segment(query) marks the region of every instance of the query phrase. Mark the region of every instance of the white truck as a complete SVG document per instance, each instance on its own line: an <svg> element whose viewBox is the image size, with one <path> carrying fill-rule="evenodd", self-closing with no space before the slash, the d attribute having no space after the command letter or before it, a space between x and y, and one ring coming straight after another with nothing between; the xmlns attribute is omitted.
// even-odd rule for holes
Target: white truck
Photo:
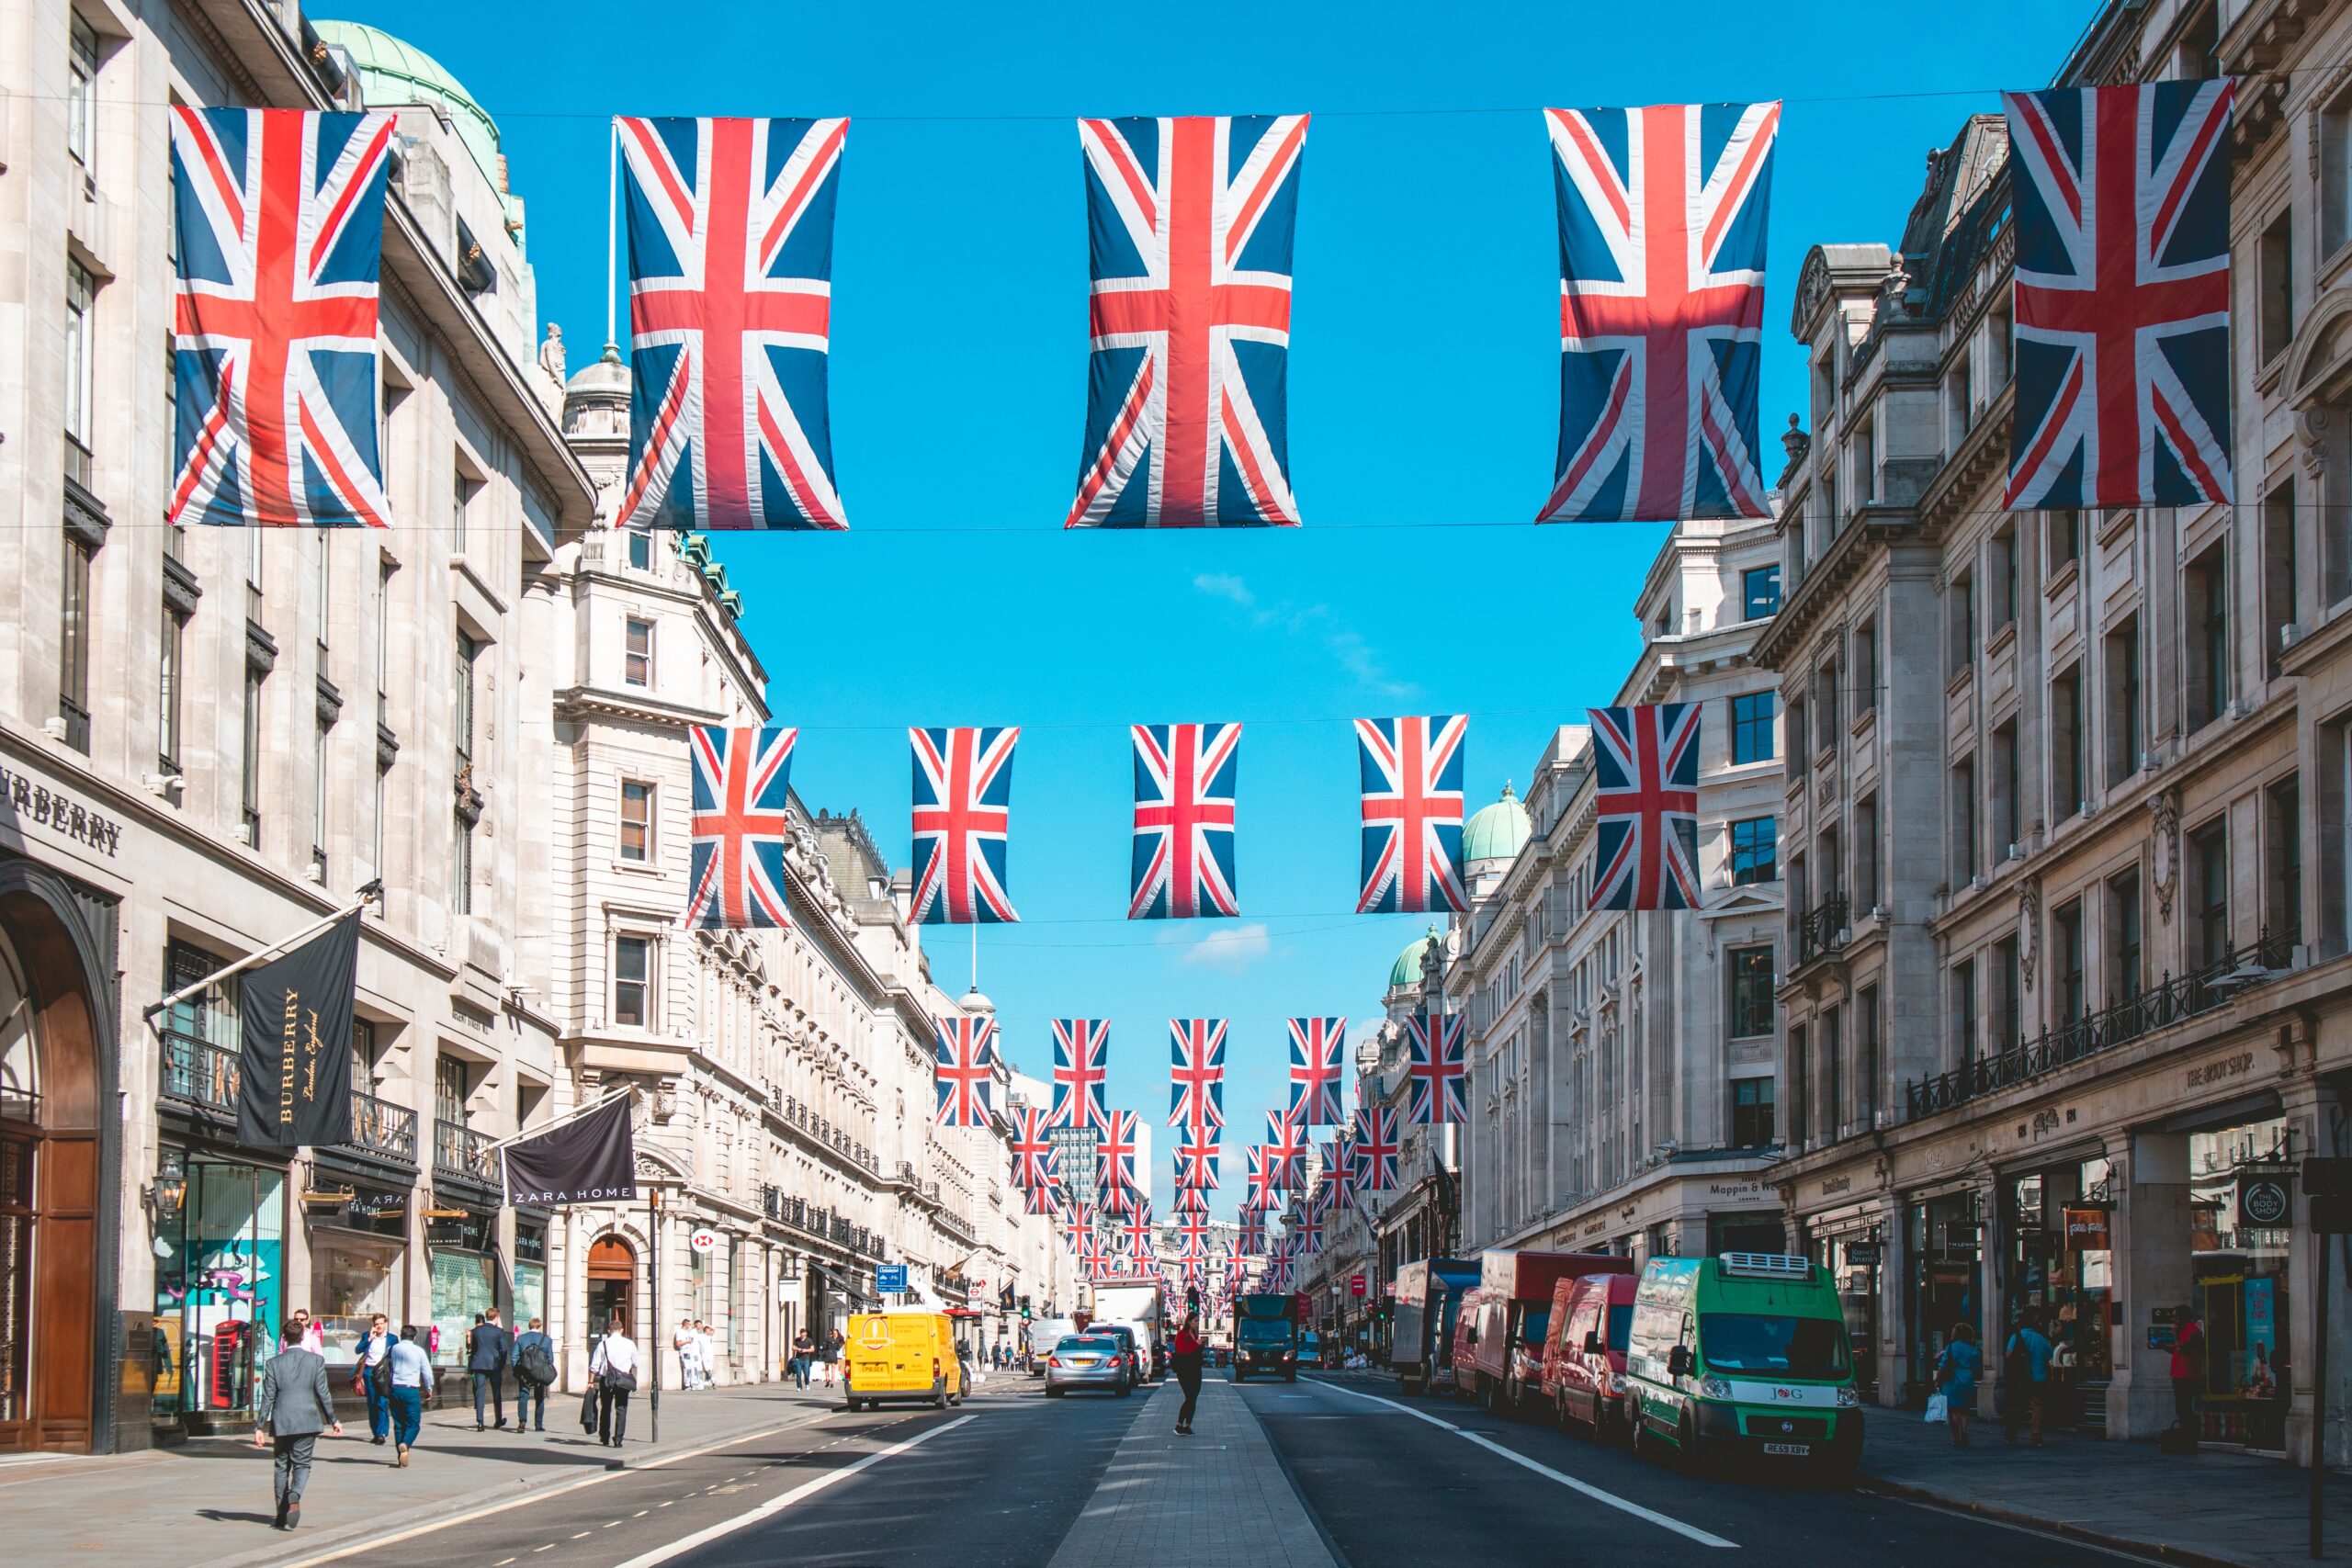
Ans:
<svg viewBox="0 0 2352 1568"><path fill-rule="evenodd" d="M1166 1369L1160 1362L1162 1288L1155 1283L1124 1283L1093 1286L1091 1323L1125 1325L1134 1332L1139 1354L1146 1361L1144 1374L1147 1380L1164 1374Z"/></svg>
<svg viewBox="0 0 2352 1568"><path fill-rule="evenodd" d="M1031 1377L1042 1377L1046 1371L1046 1359L1062 1338L1080 1333L1075 1320L1067 1316L1038 1320L1030 1325L1027 1364Z"/></svg>

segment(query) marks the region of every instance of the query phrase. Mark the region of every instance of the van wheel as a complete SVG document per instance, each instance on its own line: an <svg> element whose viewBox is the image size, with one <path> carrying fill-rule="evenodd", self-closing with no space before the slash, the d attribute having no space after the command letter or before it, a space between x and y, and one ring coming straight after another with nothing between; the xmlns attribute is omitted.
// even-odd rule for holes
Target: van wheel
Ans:
<svg viewBox="0 0 2352 1568"><path fill-rule="evenodd" d="M943 1391L934 1396L933 1404L935 1408L943 1411L948 1408L950 1401L947 1393Z"/></svg>
<svg viewBox="0 0 2352 1568"><path fill-rule="evenodd" d="M1572 1425L1566 1391L1564 1387L1556 1393L1555 1414L1556 1423L1563 1431L1568 1430Z"/></svg>
<svg viewBox="0 0 2352 1568"><path fill-rule="evenodd" d="M1493 1381L1482 1373L1478 1377L1476 1399L1476 1403L1484 1410L1491 1414L1496 1408L1496 1393Z"/></svg>
<svg viewBox="0 0 2352 1568"><path fill-rule="evenodd" d="M1694 1423L1687 1410L1683 1415L1678 1428L1679 1467L1685 1474L1696 1475L1703 1470L1703 1458Z"/></svg>

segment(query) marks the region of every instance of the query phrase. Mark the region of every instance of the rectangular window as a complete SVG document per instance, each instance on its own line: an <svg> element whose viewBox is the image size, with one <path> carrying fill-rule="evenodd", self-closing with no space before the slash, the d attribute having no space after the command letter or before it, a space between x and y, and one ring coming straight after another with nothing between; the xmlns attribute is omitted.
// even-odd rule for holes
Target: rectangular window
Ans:
<svg viewBox="0 0 2352 1568"><path fill-rule="evenodd" d="M2013 521L1993 536L1990 553L1991 586L1991 629L1995 632L2014 625L2018 616L2020 566L2018 527Z"/></svg>
<svg viewBox="0 0 2352 1568"><path fill-rule="evenodd" d="M2188 713L2189 728L2195 730L2220 718L2230 701L2230 659L2227 574L2223 543L2217 542L2188 566L2183 581L2187 614Z"/></svg>
<svg viewBox="0 0 2352 1568"><path fill-rule="evenodd" d="M1767 691L1731 697L1732 725L1732 760L1735 765L1772 760L1776 755L1775 723L1776 694Z"/></svg>
<svg viewBox="0 0 2352 1568"><path fill-rule="evenodd" d="M377 717L379 724L389 727L390 604L391 594L392 569L390 564L379 562L377 586L375 639L375 683L378 699Z"/></svg>
<svg viewBox="0 0 2352 1568"><path fill-rule="evenodd" d="M625 641L624 680L627 684L640 687L650 687L653 651L652 648L653 627L650 622L632 618L626 622Z"/></svg>
<svg viewBox="0 0 2352 1568"><path fill-rule="evenodd" d="M1774 1141L1774 1080L1768 1076L1733 1080L1732 1087L1732 1111L1731 1144L1733 1147L1750 1148L1767 1146Z"/></svg>
<svg viewBox="0 0 2352 1568"><path fill-rule="evenodd" d="M1791 1092L1784 1098L1791 1112L1787 1122L1791 1142L1799 1144L1805 1138L1810 1127L1808 1099L1812 1078L1812 1065L1808 1030L1804 1024L1790 1026L1787 1038L1786 1072Z"/></svg>
<svg viewBox="0 0 2352 1568"><path fill-rule="evenodd" d="M2257 330L2260 363L2266 365L2284 353L2293 336L2292 208L2282 209L2261 234L2258 243Z"/></svg>
<svg viewBox="0 0 2352 1568"><path fill-rule="evenodd" d="M96 77L99 56L96 32L77 14L69 14L69 70L66 104L66 130L69 152L85 172L85 181L95 167Z"/></svg>
<svg viewBox="0 0 2352 1568"><path fill-rule="evenodd" d="M91 581L93 551L80 536L69 530L63 532L62 583L61 600L59 712L64 726L67 743L86 753L90 750L89 682L93 637Z"/></svg>
<svg viewBox="0 0 2352 1568"><path fill-rule="evenodd" d="M2272 784L2266 793L2266 827L2267 904L2266 921L2268 936L2290 946L2302 943L2303 860L2301 843L2300 787L2297 776L2290 774Z"/></svg>
<svg viewBox="0 0 2352 1568"><path fill-rule="evenodd" d="M1994 949L1995 970L1998 986L1998 1036L1996 1043L1998 1050L2014 1050L2023 1042L2023 1001L2019 943L2014 936L1996 942Z"/></svg>
<svg viewBox="0 0 2352 1568"><path fill-rule="evenodd" d="M1770 882L1777 878L1777 842L1776 818L1765 817L1734 821L1730 824L1731 877L1733 886Z"/></svg>
<svg viewBox="0 0 2352 1568"><path fill-rule="evenodd" d="M1837 745L1840 705L1838 701L1838 666L1834 659L1816 667L1813 682L1812 707L1817 732L1812 739L1815 752L1831 750Z"/></svg>
<svg viewBox="0 0 2352 1568"><path fill-rule="evenodd" d="M373 772L370 839L373 874L381 878L386 873L385 844L386 808L389 787L390 766L379 761ZM375 908L379 915L383 907L379 902Z"/></svg>
<svg viewBox="0 0 2352 1568"><path fill-rule="evenodd" d="M1946 383L1951 445L1955 449L1966 436L1973 425L1973 380L1966 345L1963 342Z"/></svg>
<svg viewBox="0 0 2352 1568"><path fill-rule="evenodd" d="M2052 941L2054 986L2052 998L2053 1022L2064 1027L2080 1019L2086 1010L2084 916L2080 899L2059 908L2052 916Z"/></svg>
<svg viewBox="0 0 2352 1568"><path fill-rule="evenodd" d="M2275 679L2280 672L2280 659L2288 644L2284 630L2297 621L2298 579L2295 487L2291 476L2265 496L2261 512L2263 571L2263 646L2261 654L2265 669Z"/></svg>
<svg viewBox="0 0 2352 1568"><path fill-rule="evenodd" d="M2107 884L2107 920L2109 936L2110 964L2106 1003L2111 1007L2140 996L2144 985L2143 953L2143 913L2140 873L2134 868L2112 876Z"/></svg>
<svg viewBox="0 0 2352 1568"><path fill-rule="evenodd" d="M1857 718L1875 709L1878 682L1878 640L1874 620L1862 623L1853 633L1851 642L1851 700Z"/></svg>
<svg viewBox="0 0 2352 1568"><path fill-rule="evenodd" d="M2227 820L2225 814L2188 834L2188 881L2191 891L2190 925L2196 946L2194 960L2200 966L2215 964L2230 953Z"/></svg>
<svg viewBox="0 0 2352 1568"><path fill-rule="evenodd" d="M1879 833L1876 799L1874 795L1859 799L1855 808L1853 858L1853 904L1858 917L1879 905Z"/></svg>
<svg viewBox="0 0 2352 1568"><path fill-rule="evenodd" d="M1737 1039L1768 1036L1773 1032L1775 979L1773 972L1773 948L1769 945L1732 948L1727 954L1731 981L1730 1010L1730 1033Z"/></svg>
<svg viewBox="0 0 2352 1568"><path fill-rule="evenodd" d="M259 779L262 749L261 731L265 674L248 663L244 674L241 768L242 809L247 845L258 849L260 829Z"/></svg>
<svg viewBox="0 0 2352 1568"><path fill-rule="evenodd" d="M1824 1070L1822 1105L1824 1135L1832 1139L1844 1135L1846 1119L1845 1081L1844 1008L1830 1007L1823 1016L1823 1054Z"/></svg>
<svg viewBox="0 0 2352 1568"><path fill-rule="evenodd" d="M654 786L639 781L623 780L621 785L619 846L620 860L644 863L650 858Z"/></svg>
<svg viewBox="0 0 2352 1568"><path fill-rule="evenodd" d="M1973 755L1955 765L1951 771L1951 866L1952 889L1956 891L1973 882L1979 871L1975 766Z"/></svg>
<svg viewBox="0 0 2352 1568"><path fill-rule="evenodd" d="M460 1059L446 1055L436 1055L434 1066L435 1113L437 1120L462 1126L467 1121L469 1092L467 1065Z"/></svg>
<svg viewBox="0 0 2352 1568"><path fill-rule="evenodd" d="M179 757L183 730L183 676L187 620L169 606L163 609L159 680L158 772L168 776L181 773Z"/></svg>
<svg viewBox="0 0 2352 1568"><path fill-rule="evenodd" d="M1992 736L1991 823L1996 859L2008 859L2022 837L2023 809L2019 796L2020 765L2017 722L2014 718L1998 727Z"/></svg>
<svg viewBox="0 0 2352 1568"><path fill-rule="evenodd" d="M2011 294L2004 293L1988 311L1987 343L1992 390L1996 392L2008 382L2013 371L2014 311Z"/></svg>
<svg viewBox="0 0 2352 1568"><path fill-rule="evenodd" d="M1972 958L1955 964L1952 971L1952 1015L1954 1037L1954 1061L1962 1063L1973 1061L1977 1054L1977 1005L1975 964Z"/></svg>
<svg viewBox="0 0 2352 1568"><path fill-rule="evenodd" d="M2352 237L2352 91L2340 96L2323 111L2320 125L2320 210L2323 256L2331 257Z"/></svg>
<svg viewBox="0 0 2352 1568"><path fill-rule="evenodd" d="M482 487L481 482L460 470L456 474L454 484L452 523L452 548L454 553L464 554L468 548L471 508Z"/></svg>
<svg viewBox="0 0 2352 1568"><path fill-rule="evenodd" d="M94 310L96 285L93 275L78 262L69 258L66 266L67 290L65 329L65 400L63 411L66 440L64 464L67 476L86 488L92 483L95 433L96 353Z"/></svg>
<svg viewBox="0 0 2352 1568"><path fill-rule="evenodd" d="M1742 574L1744 618L1750 620L1767 618L1777 613L1781 600L1780 566L1774 565L1747 569Z"/></svg>
<svg viewBox="0 0 2352 1568"><path fill-rule="evenodd" d="M622 935L615 939L614 1021L616 1026L639 1029L650 1027L652 991L650 957L652 942L649 937Z"/></svg>
<svg viewBox="0 0 2352 1568"><path fill-rule="evenodd" d="M2082 670L2079 662L2068 667L2052 681L2051 690L2051 761L2052 772L2051 810L2052 820L2063 821L2078 814L2087 803L2089 789Z"/></svg>
<svg viewBox="0 0 2352 1568"><path fill-rule="evenodd" d="M2083 542L2083 516L2080 511L2073 509L2060 509L2044 513L2044 523L2049 572L2053 578L2064 566L2079 561Z"/></svg>
<svg viewBox="0 0 2352 1568"><path fill-rule="evenodd" d="M1948 671L1954 676L1973 664L1975 655L1974 627L1975 613L1973 574L1963 570L1952 577L1946 601L1949 645Z"/></svg>
<svg viewBox="0 0 2352 1568"><path fill-rule="evenodd" d="M650 570L652 563L652 540L650 533L643 528L627 530L628 563L631 567L639 570Z"/></svg>
<svg viewBox="0 0 2352 1568"><path fill-rule="evenodd" d="M1880 1091L1881 1028L1878 990L1874 986L1860 991L1857 1005L1857 1085L1859 1130L1866 1134L1875 1127L1874 1110Z"/></svg>
<svg viewBox="0 0 2352 1568"><path fill-rule="evenodd" d="M2106 690L2107 777L2110 784L2120 784L2140 770L2143 746L2142 689L2137 617L2132 615L2120 621L2103 639Z"/></svg>
<svg viewBox="0 0 2352 1568"><path fill-rule="evenodd" d="M313 789L312 863L322 884L325 883L330 763L331 728L323 722L315 726L313 761Z"/></svg>
<svg viewBox="0 0 2352 1568"><path fill-rule="evenodd" d="M481 644L469 635L459 631L456 638L456 651L453 668L453 737L457 766L461 773L471 765L475 740L476 669Z"/></svg>

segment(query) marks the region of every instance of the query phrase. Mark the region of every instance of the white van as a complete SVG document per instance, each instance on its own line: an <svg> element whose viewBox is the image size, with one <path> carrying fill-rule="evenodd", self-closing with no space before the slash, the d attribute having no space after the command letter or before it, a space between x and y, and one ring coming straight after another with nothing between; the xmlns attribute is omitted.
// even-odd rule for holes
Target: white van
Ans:
<svg viewBox="0 0 2352 1568"><path fill-rule="evenodd" d="M1080 1333L1073 1319L1067 1317L1035 1320L1029 1327L1027 1367L1029 1376L1041 1377L1045 1373L1046 1359L1062 1338Z"/></svg>

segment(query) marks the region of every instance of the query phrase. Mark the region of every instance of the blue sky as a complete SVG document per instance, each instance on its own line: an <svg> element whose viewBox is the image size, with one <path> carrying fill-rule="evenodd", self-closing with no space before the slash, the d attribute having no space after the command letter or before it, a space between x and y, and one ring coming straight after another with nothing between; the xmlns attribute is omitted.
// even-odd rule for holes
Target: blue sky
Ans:
<svg viewBox="0 0 2352 1568"><path fill-rule="evenodd" d="M1540 107L1786 98L1774 175L1761 423L1769 478L1804 367L1785 329L1796 269L1812 243L1896 239L1933 148L2006 87L2046 83L2096 6L2088 0L1975 5L1965 27L1894 24L1883 4L1591 6L1193 3L1161 18L1095 5L699 5L672 15L640 6L571 4L530 27L526 10L406 0L330 10L388 28L439 59L499 120L546 317L562 323L577 367L603 336L609 114L850 114L835 260L831 412L847 536L718 536L718 551L745 596L779 720L803 727L793 783L812 807L861 809L895 859L907 856L908 724L1018 724L1010 887L1025 922L981 931L978 964L1015 1065L1044 1077L1055 1015L1110 1018L1113 1103L1165 1121L1169 1017L1229 1017L1225 1213L1239 1193L1242 1148L1283 1094L1285 1017L1312 1011L1374 1019L1390 962L1424 919L1354 917L1356 767L1349 719L1397 713L1467 712L1473 805L1525 778L1554 728L1612 695L1638 644L1629 604L1665 528L1527 527L1550 482L1557 419L1557 282L1552 184ZM1075 115L1314 111L1304 160L1290 374L1290 446L1300 531L1065 536L1084 412L1086 246ZM1238 921L1125 921L1130 722L1242 719ZM928 931L935 976L960 992L970 957L964 931ZM1153 1186L1164 1211L1170 1183L1164 1131Z"/></svg>

